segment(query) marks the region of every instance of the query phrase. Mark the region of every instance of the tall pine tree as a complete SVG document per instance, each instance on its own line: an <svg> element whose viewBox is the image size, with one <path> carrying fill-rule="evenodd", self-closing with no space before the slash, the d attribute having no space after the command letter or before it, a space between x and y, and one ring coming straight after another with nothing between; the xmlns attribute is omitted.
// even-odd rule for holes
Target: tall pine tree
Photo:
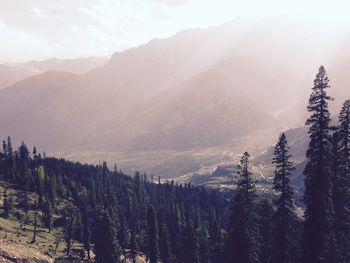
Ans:
<svg viewBox="0 0 350 263"><path fill-rule="evenodd" d="M333 169L334 173L333 193L334 199L334 208L335 214L334 221L339 247L339 258L343 263L350 259L350 100L346 100L343 105L339 117L340 126L337 132L337 138L338 150L335 161L337 165L337 169Z"/></svg>
<svg viewBox="0 0 350 263"><path fill-rule="evenodd" d="M94 250L96 258L95 259L97 263L117 263L121 262L120 258L121 252L117 237L117 228L115 224L112 220L110 215L109 215L108 211L102 211L98 217L97 224L97 228L94 237L94 241L95 245Z"/></svg>
<svg viewBox="0 0 350 263"><path fill-rule="evenodd" d="M237 192L232 204L232 210L229 227L228 228L228 237L226 247L226 262L232 262L233 258L236 263L260 263L261 245L261 236L259 232L259 219L256 210L256 206L257 196L254 182L252 177L250 160L250 156L246 151L241 160Z"/></svg>
<svg viewBox="0 0 350 263"><path fill-rule="evenodd" d="M278 198L275 202L276 206L276 211L273 220L273 233L272 238L271 263L290 263L298 261L298 245L297 234L295 228L296 216L294 212L295 209L293 199L294 192L290 182L290 177L294 167L290 159L288 143L284 133L282 133L275 147L274 152L273 164L275 164L274 181L273 189L278 193Z"/></svg>
<svg viewBox="0 0 350 263"><path fill-rule="evenodd" d="M158 226L156 213L154 208L152 205L148 206L147 217L147 234L148 250L148 254L150 261L150 263L157 263L159 257L158 230Z"/></svg>
<svg viewBox="0 0 350 263"><path fill-rule="evenodd" d="M183 242L182 255L182 262L187 263L200 263L198 238L192 222L193 221L189 221L186 226L184 232Z"/></svg>
<svg viewBox="0 0 350 263"><path fill-rule="evenodd" d="M304 200L306 204L304 228L303 249L303 262L308 263L315 263L328 262L326 263L338 262L337 257L336 240L334 230L334 212L332 196L331 149L331 140L329 122L330 124L330 114L328 108L328 102L332 99L327 94L327 89L330 87L328 78L324 67L322 65L314 81L314 86L309 101L308 110L311 114L306 123L309 127L309 133L310 141L306 156L307 162L304 172L305 178L305 185Z"/></svg>

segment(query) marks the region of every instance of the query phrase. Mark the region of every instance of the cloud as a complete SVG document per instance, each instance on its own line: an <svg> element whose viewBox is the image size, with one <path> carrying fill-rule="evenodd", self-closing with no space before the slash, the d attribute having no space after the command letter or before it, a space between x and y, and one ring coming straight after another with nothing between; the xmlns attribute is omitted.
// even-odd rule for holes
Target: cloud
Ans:
<svg viewBox="0 0 350 263"><path fill-rule="evenodd" d="M303 21L317 17L337 25L342 18L348 26L349 20L348 12L350 5L346 0L334 0L334 4L324 0L311 0L307 2L303 0L286 1L272 0L248 0L244 1L232 0L100 0L62 0L58 1L36 0L12 0L0 8L1 30L1 37L0 54L17 60L34 59L38 59L47 56L65 56L108 55L116 51L121 51L127 47L137 46L155 38L169 37L182 30L190 28L201 28L226 23L238 17L245 18L254 18L272 16L288 15Z"/></svg>
<svg viewBox="0 0 350 263"><path fill-rule="evenodd" d="M2 55L1 59L9 61L23 61L32 59L34 57L44 57L49 55L51 51L51 47L47 43L46 41L42 39L22 31L16 28L8 26L1 19L0 21L1 42L0 52Z"/></svg>
<svg viewBox="0 0 350 263"><path fill-rule="evenodd" d="M156 6L151 9L151 12L154 18L159 19L157 20L166 21L171 20L173 18L170 12L161 6Z"/></svg>
<svg viewBox="0 0 350 263"><path fill-rule="evenodd" d="M51 16L56 18L60 18L63 16L63 12L62 9L58 8L53 8L49 10L50 17Z"/></svg>
<svg viewBox="0 0 350 263"><path fill-rule="evenodd" d="M47 18L48 16L44 14L41 10L42 9L36 8L38 7L34 7L30 9L30 11L34 17L39 18Z"/></svg>

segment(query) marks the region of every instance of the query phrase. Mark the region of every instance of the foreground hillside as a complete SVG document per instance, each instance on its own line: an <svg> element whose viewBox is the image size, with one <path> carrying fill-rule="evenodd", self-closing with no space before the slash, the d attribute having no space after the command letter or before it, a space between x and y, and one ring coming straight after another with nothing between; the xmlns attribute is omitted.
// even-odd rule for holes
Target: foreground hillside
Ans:
<svg viewBox="0 0 350 263"><path fill-rule="evenodd" d="M226 221L228 205L225 195L214 190L210 191L188 185L177 185L172 182L156 184L150 182L146 174L130 177L116 170L110 171L105 163L97 166L74 163L60 159L46 157L33 150L31 154L24 143L15 151L9 138L3 145L5 150L0 154L1 209L1 233L6 249L2 257L22 257L20 247L29 248L27 257L45 255L51 259L62 256L94 259L98 262L118 262L124 258L142 260L143 255L149 255L153 242L149 240L154 235L154 244L161 253L161 258L184 258L188 248L183 243L188 238L193 238L195 228L206 245L218 249L222 246L224 225ZM18 254L12 254L13 249L18 244ZM206 257L206 248L199 256ZM191 226L193 230L188 232Z"/></svg>

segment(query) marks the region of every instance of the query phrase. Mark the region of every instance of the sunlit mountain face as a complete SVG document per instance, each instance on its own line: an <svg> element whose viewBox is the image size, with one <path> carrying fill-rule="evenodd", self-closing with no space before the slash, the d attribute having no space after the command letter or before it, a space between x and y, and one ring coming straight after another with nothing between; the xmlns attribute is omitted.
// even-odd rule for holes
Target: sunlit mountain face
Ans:
<svg viewBox="0 0 350 263"><path fill-rule="evenodd" d="M186 30L166 39L155 39L141 46L114 53L108 61L103 58L65 59L53 59L40 62L16 63L1 63L0 70L5 77L0 77L2 88L0 92L0 121L5 124L0 132L1 137L11 135L15 141L23 140L42 149L77 160L97 161L106 158L113 162L118 162L128 171L143 169L157 174L166 171L166 167L181 166L185 168L178 172L168 172L174 176L193 172L202 166L210 166L232 160L224 153L227 148L248 140L251 144L230 149L237 153L247 147L257 153L270 145L281 130L302 126L306 115L305 107L315 71L321 62L328 66L332 86L331 95L342 98L350 96L350 91L343 85L348 77L345 65L349 54L346 35L340 33L340 28L330 32L328 27L314 29L313 25L294 20L278 17L256 19L236 19L229 23L202 29ZM188 158L202 151L219 156L211 160L200 158L188 165ZM139 165L130 164L130 155L140 155ZM338 111L341 100L337 100L331 107ZM165 165L151 161L156 158L164 161ZM321 37L326 33L329 37L325 40ZM319 48L314 50L315 40Z"/></svg>

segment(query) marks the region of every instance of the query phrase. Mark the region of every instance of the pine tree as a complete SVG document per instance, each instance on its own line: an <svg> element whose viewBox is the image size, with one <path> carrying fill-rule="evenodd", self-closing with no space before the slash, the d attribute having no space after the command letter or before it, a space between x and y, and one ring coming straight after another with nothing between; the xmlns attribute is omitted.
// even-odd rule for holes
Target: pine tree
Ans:
<svg viewBox="0 0 350 263"><path fill-rule="evenodd" d="M20 178L20 182L24 184L22 185L26 185L28 184L30 179L31 179L30 158L30 154L28 149L24 142L23 141L19 149L19 158L20 162L19 164Z"/></svg>
<svg viewBox="0 0 350 263"><path fill-rule="evenodd" d="M336 234L339 246L339 260L346 263L346 260L350 259L350 100L346 100L343 105L339 117L340 128L334 135L338 150L333 157L335 166L333 170L334 174L333 189L334 207L335 215L334 219Z"/></svg>
<svg viewBox="0 0 350 263"><path fill-rule="evenodd" d="M131 258L133 262L134 263L136 263L136 259L137 255L138 247L136 236L136 230L134 226L131 231L130 244L130 252Z"/></svg>
<svg viewBox="0 0 350 263"><path fill-rule="evenodd" d="M294 228L296 219L295 210L293 199L294 192L290 182L290 177L292 172L295 168L290 160L289 147L285 134L283 132L277 144L276 144L274 152L273 164L275 165L274 180L273 188L278 194L278 198L275 202L276 210L273 221L273 227L271 261L273 263L290 263L299 261L296 257L298 249L297 248L297 234Z"/></svg>
<svg viewBox="0 0 350 263"><path fill-rule="evenodd" d="M33 235L31 243L35 243L36 241L37 232L38 220L38 205L35 201L34 208L34 222Z"/></svg>
<svg viewBox="0 0 350 263"><path fill-rule="evenodd" d="M303 249L303 262L307 263L326 262L328 263L337 262L336 240L334 230L334 211L332 197L331 168L330 140L331 141L329 124L330 122L330 114L328 108L328 102L332 99L327 94L327 89L330 87L328 78L324 67L321 66L314 82L313 90L309 100L308 111L312 114L305 124L309 126L309 133L310 141L306 156L307 162L304 172L305 178L305 185L304 200L306 204L304 228Z"/></svg>
<svg viewBox="0 0 350 263"><path fill-rule="evenodd" d="M156 213L154 208L152 205L148 206L147 217L147 236L148 250L148 254L150 261L150 263L157 263L159 256L158 234L158 226Z"/></svg>
<svg viewBox="0 0 350 263"><path fill-rule="evenodd" d="M45 227L48 228L50 234L52 227L52 207L50 201L47 200L44 205L43 210L43 222Z"/></svg>
<svg viewBox="0 0 350 263"><path fill-rule="evenodd" d="M28 200L28 196L26 193L24 196L23 205L23 209L25 213L25 221L27 224L28 220L28 213L30 208Z"/></svg>
<svg viewBox="0 0 350 263"><path fill-rule="evenodd" d="M160 257L162 261L162 262L166 263L170 263L169 262L171 256L169 239L170 239L168 230L166 225L164 224L161 229L160 234L160 243L159 241L160 249Z"/></svg>
<svg viewBox="0 0 350 263"><path fill-rule="evenodd" d="M271 259L271 236L273 225L273 220L274 210L271 203L268 199L265 198L261 200L260 199L257 205L257 211L259 218L259 226L262 243L260 257L260 262L263 263L270 263Z"/></svg>
<svg viewBox="0 0 350 263"><path fill-rule="evenodd" d="M3 218L9 218L12 212L14 204L13 206L13 202L11 197L10 197L5 196L3 203L4 212L3 216L5 217Z"/></svg>
<svg viewBox="0 0 350 263"><path fill-rule="evenodd" d="M77 208L72 205L68 207L67 207L64 212L66 219L66 223L63 229L63 233L64 239L66 243L66 254L69 255L71 251L71 248L75 232L76 228L76 224L78 216L78 212Z"/></svg>
<svg viewBox="0 0 350 263"><path fill-rule="evenodd" d="M211 209L209 215L209 231L210 249L211 261L214 262L222 262L224 261L223 256L224 244L222 236L218 222L216 213L214 209Z"/></svg>
<svg viewBox="0 0 350 263"><path fill-rule="evenodd" d="M129 234L128 232L126 219L122 213L120 213L119 220L120 224L119 226L118 237L118 241L121 247L124 250L128 247L130 242L129 239Z"/></svg>
<svg viewBox="0 0 350 263"><path fill-rule="evenodd" d="M256 206L257 196L255 186L250 169L250 156L246 151L241 160L237 190L235 197L233 198L230 222L228 228L228 237L226 247L226 262L232 262L232 258L238 263L260 263L261 245L261 236L259 232L259 225L258 223L259 219L256 210Z"/></svg>
<svg viewBox="0 0 350 263"><path fill-rule="evenodd" d="M87 207L84 207L82 219L83 227L83 243L85 251L87 252L87 256L90 261L91 255L91 232L89 224L89 220L88 211Z"/></svg>
<svg viewBox="0 0 350 263"><path fill-rule="evenodd" d="M121 252L117 237L117 228L115 224L112 220L108 212L103 211L99 217L97 224L98 226L95 233L94 242L95 243L94 250L96 256L95 260L99 263L117 263L121 262L120 259Z"/></svg>
<svg viewBox="0 0 350 263"><path fill-rule="evenodd" d="M5 150L7 151L3 153L6 155L6 160L7 168L5 169L6 173L6 178L10 181L15 182L17 178L16 173L16 163L13 149L12 144L11 137L8 137L7 140L7 146L5 142L3 145L4 149Z"/></svg>
<svg viewBox="0 0 350 263"><path fill-rule="evenodd" d="M200 262L199 253L199 245L198 238L193 225L192 221L189 221L186 226L184 230L183 245L182 259L184 263L198 263Z"/></svg>
<svg viewBox="0 0 350 263"><path fill-rule="evenodd" d="M209 236L208 230L206 224L201 224L197 230L198 241L199 251L199 255L200 260L199 261L203 263L210 263L211 261L211 252Z"/></svg>

